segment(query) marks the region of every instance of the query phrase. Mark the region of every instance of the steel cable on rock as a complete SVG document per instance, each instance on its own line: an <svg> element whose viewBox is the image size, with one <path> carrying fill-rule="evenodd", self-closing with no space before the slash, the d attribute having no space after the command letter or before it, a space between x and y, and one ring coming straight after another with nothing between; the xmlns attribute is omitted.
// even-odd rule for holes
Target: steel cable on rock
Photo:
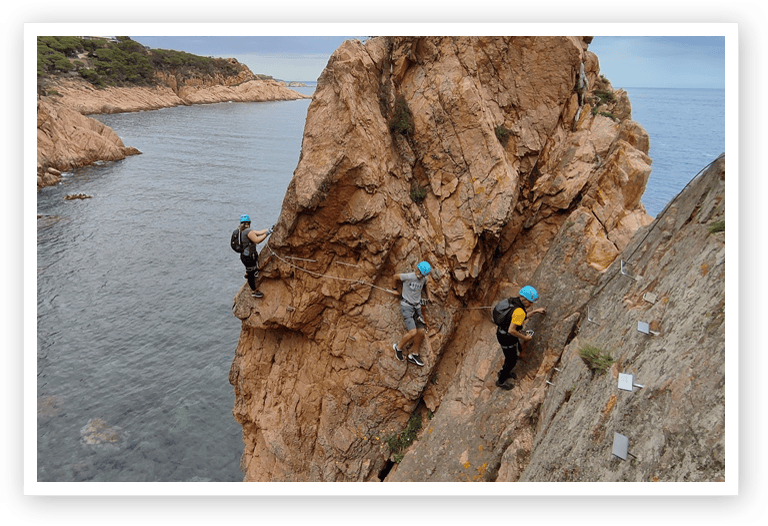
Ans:
<svg viewBox="0 0 768 526"><path fill-rule="evenodd" d="M395 291L381 287L361 279L356 279L340 277L313 271L297 265L278 255L268 243L265 246L278 260L293 268L306 272L316 278L321 279L323 278L328 279L369 286L396 296L400 294ZM316 261L300 258L296 258L305 261ZM343 264L351 266L357 266L354 265L342 263Z"/></svg>

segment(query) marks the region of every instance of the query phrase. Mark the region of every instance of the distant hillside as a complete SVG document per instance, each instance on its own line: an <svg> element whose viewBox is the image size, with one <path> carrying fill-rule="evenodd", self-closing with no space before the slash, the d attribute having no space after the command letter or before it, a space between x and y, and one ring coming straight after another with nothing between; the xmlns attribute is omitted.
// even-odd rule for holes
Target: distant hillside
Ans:
<svg viewBox="0 0 768 526"><path fill-rule="evenodd" d="M62 77L81 77L100 89L109 86L154 86L158 84L158 73L173 73L185 77L223 77L236 76L249 68L230 59L197 56L186 52L160 49L151 49L127 37L106 38L101 37L45 36L39 36L37 40L37 66L38 92L44 95L50 80ZM254 76L263 80L272 79L272 76L258 74Z"/></svg>

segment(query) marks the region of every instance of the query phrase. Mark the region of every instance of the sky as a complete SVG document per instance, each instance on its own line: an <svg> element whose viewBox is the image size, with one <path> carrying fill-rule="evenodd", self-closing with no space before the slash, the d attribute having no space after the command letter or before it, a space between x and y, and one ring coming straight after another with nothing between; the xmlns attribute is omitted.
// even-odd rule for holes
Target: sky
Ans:
<svg viewBox="0 0 768 526"><path fill-rule="evenodd" d="M204 56L235 58L253 71L283 80L317 81L333 51L348 39L367 40L368 36L336 36L346 35L594 35L588 49L598 56L601 72L615 88L725 88L728 82L738 83L738 23L576 23L572 24L504 23L381 23L247 23L89 23L55 23L25 24L25 35L92 35L101 36L126 35L150 48L173 49ZM30 59L34 59L34 39L30 39Z"/></svg>
<svg viewBox="0 0 768 526"><path fill-rule="evenodd" d="M726 40L724 36L596 36L588 48L599 57L602 74L607 77L615 88L645 87L662 88L725 88ZM255 73L265 74L286 81L316 81L334 50L344 41L350 39L367 40L365 36L130 36L135 40L151 48L170 49L206 56L234 58L246 65Z"/></svg>
<svg viewBox="0 0 768 526"><path fill-rule="evenodd" d="M188 52L197 55L230 58L234 58L249 67L253 73L269 75L277 79L288 81L302 81L315 82L325 67L331 55L345 40L352 39L366 40L365 36L193 36L131 36L132 39L151 48L169 49Z"/></svg>

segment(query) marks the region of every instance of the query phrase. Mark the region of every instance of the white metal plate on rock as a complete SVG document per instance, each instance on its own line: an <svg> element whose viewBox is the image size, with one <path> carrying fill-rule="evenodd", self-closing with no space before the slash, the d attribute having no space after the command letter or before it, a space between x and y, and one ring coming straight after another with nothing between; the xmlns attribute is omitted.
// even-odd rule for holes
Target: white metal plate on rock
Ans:
<svg viewBox="0 0 768 526"><path fill-rule="evenodd" d="M614 440L612 454L626 461L628 453L628 438L625 436L615 432L614 436Z"/></svg>
<svg viewBox="0 0 768 526"><path fill-rule="evenodd" d="M632 392L633 391L634 377L632 374L619 373L618 386L619 389Z"/></svg>

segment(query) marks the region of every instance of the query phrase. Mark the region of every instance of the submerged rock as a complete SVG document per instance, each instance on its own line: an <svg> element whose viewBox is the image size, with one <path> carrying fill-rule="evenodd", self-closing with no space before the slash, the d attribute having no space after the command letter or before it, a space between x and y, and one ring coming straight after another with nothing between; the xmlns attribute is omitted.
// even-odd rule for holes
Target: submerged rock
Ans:
<svg viewBox="0 0 768 526"><path fill-rule="evenodd" d="M81 439L81 443L86 446L93 447L97 449L119 449L125 442L125 434L122 429L116 426L110 426L105 421L100 418L91 418L88 422L80 431Z"/></svg>

